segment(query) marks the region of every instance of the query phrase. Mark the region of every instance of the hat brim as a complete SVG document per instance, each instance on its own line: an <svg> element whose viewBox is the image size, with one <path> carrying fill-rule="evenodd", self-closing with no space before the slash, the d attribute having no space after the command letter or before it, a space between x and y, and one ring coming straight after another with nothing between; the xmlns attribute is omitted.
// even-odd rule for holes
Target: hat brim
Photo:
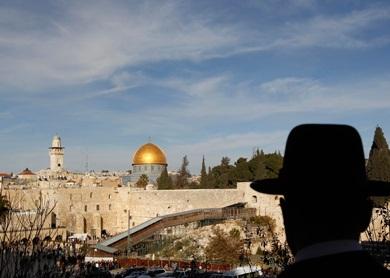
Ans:
<svg viewBox="0 0 390 278"><path fill-rule="evenodd" d="M253 181L250 185L251 188L256 191L262 193L276 195L285 195L286 191L286 187L285 184L281 182L277 177L273 179L266 179ZM370 180L366 181L362 187L363 193L368 196L390 196L390 182L376 181Z"/></svg>
<svg viewBox="0 0 390 278"><path fill-rule="evenodd" d="M254 190L261 193L277 195L284 195L285 191L285 187L278 178L273 178L275 179L266 179L258 180L251 182L250 187Z"/></svg>

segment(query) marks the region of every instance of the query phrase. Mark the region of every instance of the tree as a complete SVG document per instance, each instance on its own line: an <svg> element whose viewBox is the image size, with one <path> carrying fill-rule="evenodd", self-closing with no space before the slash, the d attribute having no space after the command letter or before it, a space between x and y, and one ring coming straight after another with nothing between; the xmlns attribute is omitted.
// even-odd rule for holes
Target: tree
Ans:
<svg viewBox="0 0 390 278"><path fill-rule="evenodd" d="M235 163L235 169L234 178L235 182L239 182L252 180L253 178L253 176L249 168L249 165L246 158L242 158L241 156Z"/></svg>
<svg viewBox="0 0 390 278"><path fill-rule="evenodd" d="M240 261L240 256L244 247L239 235L236 230L233 230L228 234L219 228L215 228L213 231L213 235L210 240L207 246L206 245L205 253L208 259L221 262L232 264L238 264Z"/></svg>
<svg viewBox="0 0 390 278"><path fill-rule="evenodd" d="M230 163L230 158L228 157L222 157L221 162L221 166L224 167L228 167Z"/></svg>
<svg viewBox="0 0 390 278"><path fill-rule="evenodd" d="M165 168L162 172L159 178L157 178L157 181L158 189L173 189L173 184L172 179L168 174L166 167Z"/></svg>
<svg viewBox="0 0 390 278"><path fill-rule="evenodd" d="M59 273L56 264L60 257L57 249L60 244L54 243L51 239L55 237L58 231L56 228L52 229L45 229L49 224L53 215L53 211L56 207L56 203L46 199L40 194L37 199L26 199L26 195L16 193L0 197L0 202L7 208L0 223L0 278L7 277L46 277L50 274L51 277L62 277L62 273ZM24 207L28 202L33 206ZM44 234L48 235L44 238L41 238Z"/></svg>
<svg viewBox="0 0 390 278"><path fill-rule="evenodd" d="M140 188L145 188L148 183L149 183L149 179L147 175L146 174L142 174L139 178L137 182L136 181L136 186Z"/></svg>
<svg viewBox="0 0 390 278"><path fill-rule="evenodd" d="M182 164L177 177L176 182L176 188L187 188L189 183L188 182L188 178L192 176L191 175L188 169L189 162L187 158L187 156L186 154L183 158Z"/></svg>
<svg viewBox="0 0 390 278"><path fill-rule="evenodd" d="M10 204L8 200L5 195L0 195L0 223L2 223L5 219L6 216L9 212L11 208L10 209Z"/></svg>
<svg viewBox="0 0 390 278"><path fill-rule="evenodd" d="M221 164L213 168L211 173L214 180L214 187L217 188L231 188L235 186L235 181L233 169L234 171L235 167L231 165L230 164L230 158L226 157L222 157L221 162Z"/></svg>
<svg viewBox="0 0 390 278"><path fill-rule="evenodd" d="M251 171L254 180L264 179L267 175L267 170L265 164L265 155L262 149L260 152L257 148L257 150L255 154L249 162L249 170Z"/></svg>
<svg viewBox="0 0 390 278"><path fill-rule="evenodd" d="M367 174L368 178L372 180L385 181L390 181L390 152L383 132L381 128L377 125L375 132L373 141L369 155L369 158L367 164Z"/></svg>
<svg viewBox="0 0 390 278"><path fill-rule="evenodd" d="M368 244L369 250L377 259L383 263L388 260L389 254L388 244L390 240L390 205L388 197L372 197L375 207L371 220L371 222L365 234L368 240ZM383 132L381 128L377 125L375 132L367 163L367 175L370 180L390 181L390 152Z"/></svg>
<svg viewBox="0 0 390 278"><path fill-rule="evenodd" d="M283 162L283 158L280 152L273 152L275 153L265 155L265 162L264 160L265 167L267 171L266 174L266 178L274 178L278 177L279 171L282 167Z"/></svg>
<svg viewBox="0 0 390 278"><path fill-rule="evenodd" d="M205 160L204 156L203 155L200 177L200 187L203 188L207 188L208 184L208 176L206 171Z"/></svg>

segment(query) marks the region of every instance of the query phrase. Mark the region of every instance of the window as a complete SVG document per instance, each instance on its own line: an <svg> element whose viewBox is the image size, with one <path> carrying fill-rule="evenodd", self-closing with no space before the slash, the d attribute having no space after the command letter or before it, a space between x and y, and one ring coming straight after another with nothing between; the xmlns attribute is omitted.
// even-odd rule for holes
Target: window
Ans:
<svg viewBox="0 0 390 278"><path fill-rule="evenodd" d="M87 212L87 205L84 206L84 211Z"/></svg>
<svg viewBox="0 0 390 278"><path fill-rule="evenodd" d="M100 209L100 207L98 203L96 206L96 210L99 211Z"/></svg>
<svg viewBox="0 0 390 278"><path fill-rule="evenodd" d="M72 194L69 195L70 199L71 201L72 199Z"/></svg>
<svg viewBox="0 0 390 278"><path fill-rule="evenodd" d="M70 204L69 211L72 212L73 206L71 205Z"/></svg>
<svg viewBox="0 0 390 278"><path fill-rule="evenodd" d="M257 196L253 195L252 198L252 203L257 203Z"/></svg>
<svg viewBox="0 0 390 278"><path fill-rule="evenodd" d="M92 198L93 194L94 193L90 192L90 198Z"/></svg>
<svg viewBox="0 0 390 278"><path fill-rule="evenodd" d="M111 194L109 194L108 197L108 199L111 199Z"/></svg>
<svg viewBox="0 0 390 278"><path fill-rule="evenodd" d="M108 209L111 210L112 205L110 203Z"/></svg>

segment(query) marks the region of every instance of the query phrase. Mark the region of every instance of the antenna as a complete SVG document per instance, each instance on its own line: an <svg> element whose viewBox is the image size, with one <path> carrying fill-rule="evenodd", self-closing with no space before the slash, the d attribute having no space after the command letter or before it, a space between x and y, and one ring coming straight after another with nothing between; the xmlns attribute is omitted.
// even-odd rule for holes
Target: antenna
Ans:
<svg viewBox="0 0 390 278"><path fill-rule="evenodd" d="M88 147L87 149L86 155L85 170L87 174L89 172L88 157Z"/></svg>
<svg viewBox="0 0 390 278"><path fill-rule="evenodd" d="M151 143L152 141L152 140L151 136L148 136L148 143Z"/></svg>

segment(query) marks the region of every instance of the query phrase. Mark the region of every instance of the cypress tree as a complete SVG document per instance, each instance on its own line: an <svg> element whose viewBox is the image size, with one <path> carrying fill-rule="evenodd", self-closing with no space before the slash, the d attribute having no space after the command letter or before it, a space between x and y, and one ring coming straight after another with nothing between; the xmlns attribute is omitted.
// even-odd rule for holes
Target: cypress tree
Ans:
<svg viewBox="0 0 390 278"><path fill-rule="evenodd" d="M385 181L390 182L390 152L383 132L381 128L377 126L375 131L374 138L371 149L369 154L369 158L367 164L367 175L369 179L374 180Z"/></svg>
<svg viewBox="0 0 390 278"><path fill-rule="evenodd" d="M192 176L191 175L188 169L189 162L187 158L187 156L186 154L183 158L182 164L180 170L179 169L179 174L177 177L176 184L176 188L184 188L188 187L189 183L188 182L188 178Z"/></svg>
<svg viewBox="0 0 390 278"><path fill-rule="evenodd" d="M173 184L172 179L168 174L167 169L165 168L158 179L157 180L158 189L173 189Z"/></svg>
<svg viewBox="0 0 390 278"><path fill-rule="evenodd" d="M203 155L201 170L200 183L200 187L203 188L207 188L207 183L208 183L207 179L207 175L205 163L205 159Z"/></svg>

